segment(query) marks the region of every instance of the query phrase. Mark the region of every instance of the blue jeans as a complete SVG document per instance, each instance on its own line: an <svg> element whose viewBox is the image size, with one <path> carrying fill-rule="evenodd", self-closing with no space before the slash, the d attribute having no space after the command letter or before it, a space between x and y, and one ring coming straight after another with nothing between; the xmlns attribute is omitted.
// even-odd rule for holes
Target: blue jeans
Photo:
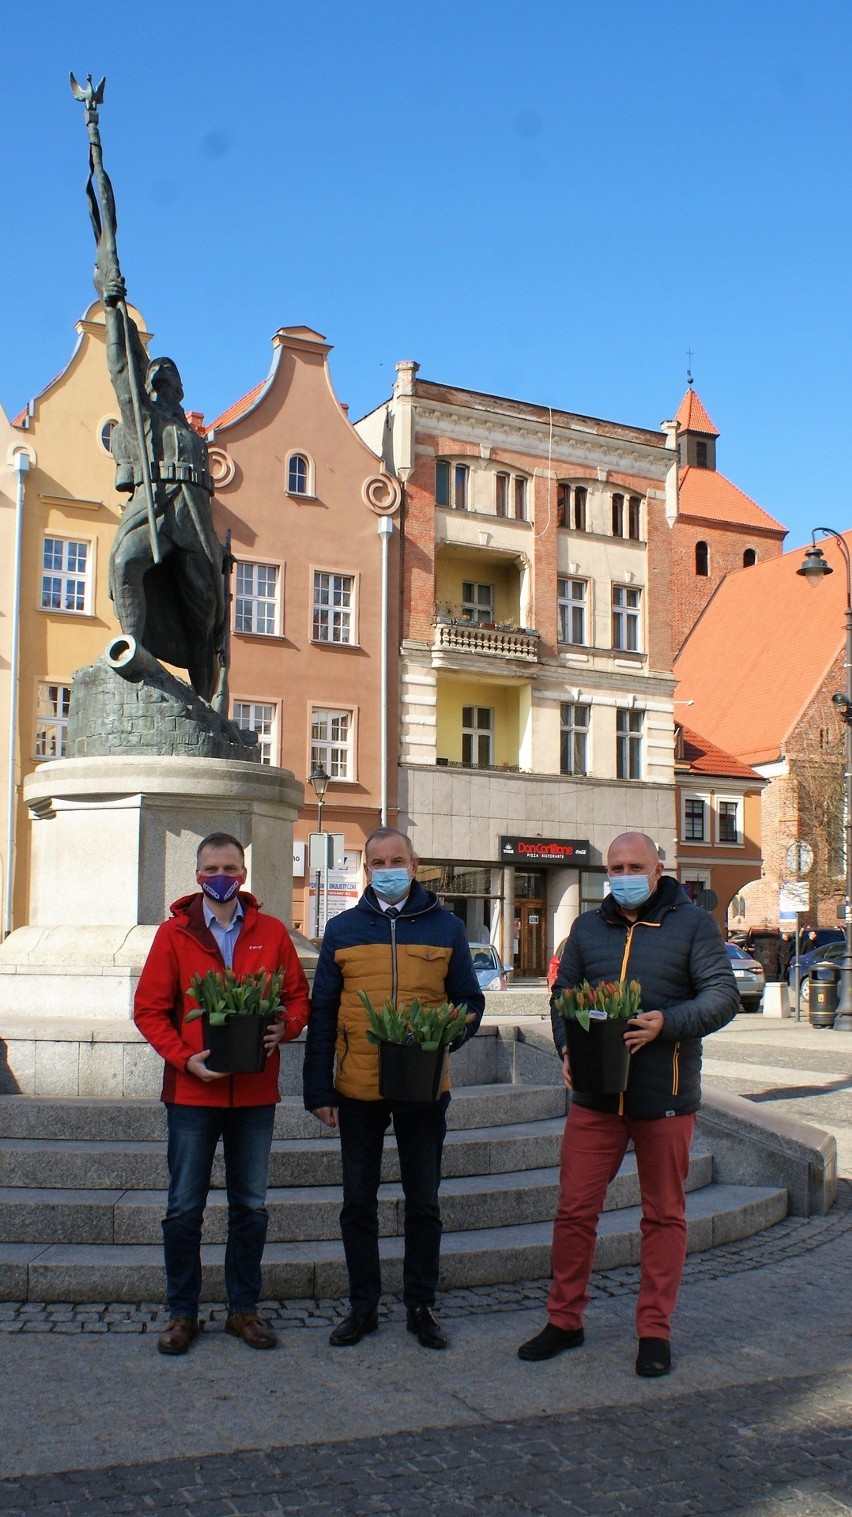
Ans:
<svg viewBox="0 0 852 1517"><path fill-rule="evenodd" d="M384 1135L393 1117L405 1203L404 1229L403 1301L407 1308L433 1305L437 1286L442 1226L438 1204L442 1152L449 1095L445 1093L437 1102L420 1104L362 1101L339 1095L339 1109L344 1201L340 1221L349 1278L350 1299L354 1307L374 1307L382 1295L378 1237L378 1200Z"/></svg>
<svg viewBox="0 0 852 1517"><path fill-rule="evenodd" d="M261 1262L269 1220L265 1205L270 1151L275 1113L275 1105L229 1108L198 1107L167 1103L169 1188L167 1212L162 1224L169 1312L174 1317L197 1318L202 1276L200 1254L203 1216L207 1200L215 1151L220 1137L223 1141L228 1207L228 1233L225 1260L225 1283L230 1312L254 1312L261 1293Z"/></svg>

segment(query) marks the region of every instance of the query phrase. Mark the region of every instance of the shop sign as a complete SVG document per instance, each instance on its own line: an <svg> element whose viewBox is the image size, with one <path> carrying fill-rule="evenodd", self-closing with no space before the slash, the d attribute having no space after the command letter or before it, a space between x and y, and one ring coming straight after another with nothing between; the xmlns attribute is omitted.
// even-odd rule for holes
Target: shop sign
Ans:
<svg viewBox="0 0 852 1517"><path fill-rule="evenodd" d="M580 865L589 863L591 848L589 840L568 840L531 837L503 836L500 840L501 862L519 865Z"/></svg>

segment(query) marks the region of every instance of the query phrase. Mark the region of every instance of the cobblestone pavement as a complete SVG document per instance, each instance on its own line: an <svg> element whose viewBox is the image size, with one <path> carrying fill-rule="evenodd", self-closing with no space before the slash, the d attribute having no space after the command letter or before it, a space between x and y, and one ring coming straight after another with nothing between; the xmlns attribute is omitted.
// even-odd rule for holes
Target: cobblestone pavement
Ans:
<svg viewBox="0 0 852 1517"><path fill-rule="evenodd" d="M847 1405L827 1398L821 1380L804 1376L766 1390L756 1419L752 1390L692 1394L666 1400L664 1437L658 1412L652 1405L632 1410L600 1408L572 1418L556 1415L326 1444L319 1455L316 1447L256 1450L198 1460L178 1459L120 1470L85 1471L9 1483L2 1492L6 1517L118 1517L123 1514L180 1512L192 1517L265 1517L297 1512L314 1517L469 1517L472 1513L548 1517L559 1512L586 1517L681 1517L681 1513L705 1517L831 1517L852 1512L852 1438ZM792 1397L806 1412L791 1429L789 1410Z"/></svg>

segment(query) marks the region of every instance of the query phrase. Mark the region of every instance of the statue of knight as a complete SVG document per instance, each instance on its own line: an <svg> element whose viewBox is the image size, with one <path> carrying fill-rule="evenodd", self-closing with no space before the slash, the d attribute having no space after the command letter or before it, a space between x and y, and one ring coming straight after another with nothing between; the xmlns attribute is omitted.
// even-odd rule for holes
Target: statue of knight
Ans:
<svg viewBox="0 0 852 1517"><path fill-rule="evenodd" d="M187 671L194 690L225 718L228 706L228 609L232 561L228 545L220 544L213 525L211 502L213 488L205 440L190 426L182 406L183 390L178 369L170 357L148 358L129 310L116 247L117 218L112 185L104 169L96 108L103 102L105 79L95 88L90 74L84 87L71 75L72 94L85 105L89 145L88 199L97 248L94 282L105 309L108 365L122 421L113 429L110 446L116 463L116 489L128 496L110 555L109 590L122 630L155 657Z"/></svg>

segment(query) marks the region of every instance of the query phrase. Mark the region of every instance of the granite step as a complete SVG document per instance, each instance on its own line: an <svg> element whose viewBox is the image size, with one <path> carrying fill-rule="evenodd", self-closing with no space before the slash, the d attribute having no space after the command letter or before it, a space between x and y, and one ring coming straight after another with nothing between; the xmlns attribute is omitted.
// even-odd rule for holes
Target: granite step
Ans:
<svg viewBox="0 0 852 1517"><path fill-rule="evenodd" d="M116 1191L2 1187L0 1191L0 1237L14 1242L85 1243L128 1245L159 1244L167 1194L161 1190ZM485 1229L552 1220L557 1202L559 1170L555 1166L512 1172L444 1178L441 1189L441 1207L444 1232ZM338 1185L271 1188L268 1192L269 1242L305 1242L338 1238L342 1190ZM380 1236L402 1236L404 1228L404 1196L399 1183L383 1184L378 1195ZM608 1191L606 1210L637 1206L639 1199L635 1160L631 1153ZM227 1202L224 1190L211 1190L205 1215L204 1236L207 1244L224 1244L227 1233ZM694 1153L687 1188L693 1191L712 1181L712 1156L708 1153Z"/></svg>
<svg viewBox="0 0 852 1517"><path fill-rule="evenodd" d="M0 1095L0 1139L33 1139L73 1141L149 1142L164 1141L166 1128L165 1113L161 1101L128 1098L118 1101L74 1097L62 1098ZM501 1082L476 1085L461 1085L453 1089L447 1117L449 1130L456 1131L555 1118L566 1115L566 1093L561 1085ZM329 1141L326 1130L303 1106L300 1096L284 1096L276 1109L275 1136L281 1140L310 1139L318 1142Z"/></svg>
<svg viewBox="0 0 852 1517"><path fill-rule="evenodd" d="M101 1245L90 1243L35 1243L0 1244L0 1299L51 1302L133 1302L161 1300L163 1289L162 1251L159 1245ZM548 1221L446 1233L442 1246L441 1288L503 1283L549 1275L552 1222ZM787 1189L711 1184L691 1193L687 1199L688 1250L695 1253L749 1236L781 1220L787 1213ZM264 1256L264 1294L266 1299L343 1298L346 1293L346 1268L339 1239L309 1242L270 1242ZM624 1207L603 1214L594 1264L599 1271L639 1261L639 1209ZM205 1299L223 1300L224 1246L207 1244L202 1251ZM399 1293L402 1283L402 1238L388 1236L381 1241L384 1289Z"/></svg>
<svg viewBox="0 0 852 1517"><path fill-rule="evenodd" d="M0 1187L36 1187L82 1189L159 1189L167 1184L166 1142L128 1142L70 1139L0 1139ZM564 1121L562 1116L533 1122L450 1131L445 1142L443 1172L447 1176L526 1169L558 1164ZM270 1186L334 1185L340 1181L340 1138L334 1132L321 1144L312 1139L274 1139L270 1165ZM400 1178L396 1145L391 1130L386 1140L382 1176L387 1181ZM220 1152L214 1161L213 1187L224 1186L224 1164Z"/></svg>

